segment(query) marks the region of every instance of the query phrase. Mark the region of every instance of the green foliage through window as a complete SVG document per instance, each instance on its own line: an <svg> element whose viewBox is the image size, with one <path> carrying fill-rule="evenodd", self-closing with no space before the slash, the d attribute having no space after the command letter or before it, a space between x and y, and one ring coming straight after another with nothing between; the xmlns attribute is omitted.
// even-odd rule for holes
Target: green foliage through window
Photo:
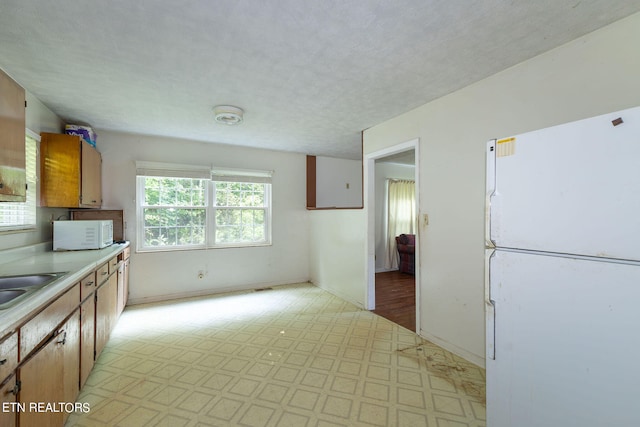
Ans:
<svg viewBox="0 0 640 427"><path fill-rule="evenodd" d="M241 242L260 242L266 240L265 229L266 200L267 184L259 183L224 182L215 182L215 228L215 244L225 244Z"/></svg>
<svg viewBox="0 0 640 427"><path fill-rule="evenodd" d="M204 248L214 246L240 246L270 243L269 225L270 211L270 183L213 181L204 179L146 176L139 176L138 189L141 202L139 207L142 245L138 245L143 250ZM208 203L211 194L212 203Z"/></svg>

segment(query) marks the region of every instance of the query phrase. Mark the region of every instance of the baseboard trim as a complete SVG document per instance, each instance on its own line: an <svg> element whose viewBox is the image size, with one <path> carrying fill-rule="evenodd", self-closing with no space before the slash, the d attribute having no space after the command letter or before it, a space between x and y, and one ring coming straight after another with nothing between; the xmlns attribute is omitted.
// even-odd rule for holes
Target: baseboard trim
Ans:
<svg viewBox="0 0 640 427"><path fill-rule="evenodd" d="M251 291L268 287L275 287L307 283L312 284L308 281L301 280L289 283L283 283L279 282L276 284L268 283L253 284L219 288L177 293L157 295L153 296L136 298L129 298L127 305L129 306L172 301L177 300L224 294L224 293L243 292Z"/></svg>
<svg viewBox="0 0 640 427"><path fill-rule="evenodd" d="M363 305L362 301L358 301L354 300L348 295L342 293L332 288L325 287L311 281L310 283L315 286L327 292L352 304L361 309L365 309L364 305Z"/></svg>
<svg viewBox="0 0 640 427"><path fill-rule="evenodd" d="M458 356L484 369L485 369L485 361L484 357L479 356L455 345L442 339L421 330L419 336L433 343Z"/></svg>
<svg viewBox="0 0 640 427"><path fill-rule="evenodd" d="M377 269L376 268L375 273L382 273L387 272L398 271L398 268L392 269L380 268L382 269Z"/></svg>

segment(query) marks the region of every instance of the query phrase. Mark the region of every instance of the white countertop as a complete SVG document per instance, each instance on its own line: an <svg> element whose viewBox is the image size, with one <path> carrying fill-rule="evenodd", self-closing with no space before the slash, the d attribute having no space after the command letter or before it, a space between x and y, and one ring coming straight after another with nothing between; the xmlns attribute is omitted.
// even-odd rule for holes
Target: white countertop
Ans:
<svg viewBox="0 0 640 427"><path fill-rule="evenodd" d="M68 272L64 276L36 291L9 308L0 309L0 339L34 312L62 293L103 264L119 254L129 245L129 241L123 244L115 244L100 250L91 250L56 252L36 249L23 249L2 251L0 258L0 276Z"/></svg>

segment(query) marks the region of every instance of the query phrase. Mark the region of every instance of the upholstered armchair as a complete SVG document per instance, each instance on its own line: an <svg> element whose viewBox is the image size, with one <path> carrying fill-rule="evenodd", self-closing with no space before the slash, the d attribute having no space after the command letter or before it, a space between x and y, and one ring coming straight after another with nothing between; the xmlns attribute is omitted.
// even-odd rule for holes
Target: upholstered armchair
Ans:
<svg viewBox="0 0 640 427"><path fill-rule="evenodd" d="M402 234L396 237L396 241L399 258L399 271L405 273L415 275L415 234Z"/></svg>

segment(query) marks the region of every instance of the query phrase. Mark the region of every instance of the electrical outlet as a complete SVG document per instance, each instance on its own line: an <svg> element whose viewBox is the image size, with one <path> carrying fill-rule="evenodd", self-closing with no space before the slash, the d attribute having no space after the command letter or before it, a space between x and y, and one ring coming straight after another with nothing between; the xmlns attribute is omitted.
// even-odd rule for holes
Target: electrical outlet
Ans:
<svg viewBox="0 0 640 427"><path fill-rule="evenodd" d="M198 279L203 279L204 277L204 273L202 270L198 272Z"/></svg>

